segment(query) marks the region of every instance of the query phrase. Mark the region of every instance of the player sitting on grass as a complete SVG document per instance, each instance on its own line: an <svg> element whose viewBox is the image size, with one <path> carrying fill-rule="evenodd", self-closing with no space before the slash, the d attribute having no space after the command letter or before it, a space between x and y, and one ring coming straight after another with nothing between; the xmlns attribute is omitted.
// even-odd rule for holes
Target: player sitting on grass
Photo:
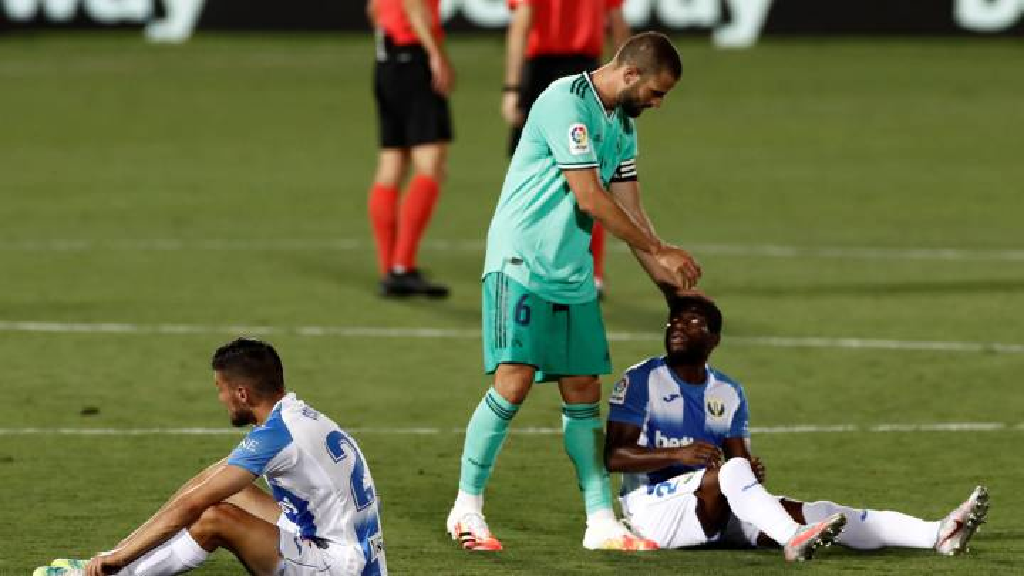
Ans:
<svg viewBox="0 0 1024 576"><path fill-rule="evenodd" d="M965 501L941 521L929 522L897 512L856 509L826 501L805 503L770 495L763 486L766 471L759 459L750 455L747 402L742 387L727 376L708 367L707 360L720 341L722 315L716 305L701 293L692 291L671 299L664 341L666 356L651 358L630 368L611 394L604 456L609 471L624 473L620 499L625 514L635 533L665 548L691 547L719 541L740 545L782 544L787 561L810 559L817 547L835 542L854 549L875 549L887 546L933 549L944 556L966 552L969 541L988 511L988 493L981 485Z"/></svg>
<svg viewBox="0 0 1024 576"><path fill-rule="evenodd" d="M233 426L255 425L231 455L192 478L151 518L109 552L100 553L89 561L55 560L53 566L37 568L33 576L99 576L103 574L162 576L178 574L197 567L219 546L230 550L253 575L383 575L387 573L373 481L357 444L331 420L285 391L282 364L272 345L256 340L238 339L218 349L211 360L219 399L227 408ZM259 474L264 476L273 493L272 497L252 484Z"/></svg>

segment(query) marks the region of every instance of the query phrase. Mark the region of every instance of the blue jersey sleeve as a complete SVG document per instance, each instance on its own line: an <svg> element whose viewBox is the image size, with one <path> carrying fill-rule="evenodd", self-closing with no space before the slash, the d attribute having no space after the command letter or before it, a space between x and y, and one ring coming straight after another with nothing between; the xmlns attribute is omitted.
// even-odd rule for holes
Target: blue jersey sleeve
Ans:
<svg viewBox="0 0 1024 576"><path fill-rule="evenodd" d="M275 414L262 425L254 428L249 433L229 455L228 464L240 467L258 476L262 475L271 461L292 442L292 437L279 414Z"/></svg>
<svg viewBox="0 0 1024 576"><path fill-rule="evenodd" d="M733 417L728 437L733 438L750 438L749 425L749 414L747 401L742 387L736 385L736 389L739 396L739 405Z"/></svg>
<svg viewBox="0 0 1024 576"><path fill-rule="evenodd" d="M642 427L647 417L648 401L649 395L647 377L651 373L642 366L628 370L622 378L616 384L609 398L610 407L608 420L627 423Z"/></svg>

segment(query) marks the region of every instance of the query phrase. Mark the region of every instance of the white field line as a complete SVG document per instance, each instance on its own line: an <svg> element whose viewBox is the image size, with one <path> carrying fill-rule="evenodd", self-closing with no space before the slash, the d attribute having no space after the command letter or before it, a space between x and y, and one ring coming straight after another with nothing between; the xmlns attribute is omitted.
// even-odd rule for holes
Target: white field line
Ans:
<svg viewBox="0 0 1024 576"><path fill-rule="evenodd" d="M111 322L93 322L9 321L0 320L0 332L116 334L204 335L208 334L247 335L257 336L290 335L317 337L464 339L476 339L481 336L477 329L419 328L350 326L306 326L288 327L272 326L169 324L142 324ZM859 338L749 336L728 337L729 344L755 347L784 348L856 349L1016 354L1024 354L1024 344L989 342L928 341ZM608 333L609 341L660 341L663 336L659 333L621 332L613 331Z"/></svg>
<svg viewBox="0 0 1024 576"><path fill-rule="evenodd" d="M821 433L865 433L922 432L977 432L1000 431L1024 431L1024 423L1010 424L999 422L940 422L936 423L900 423L865 425L848 424L828 425L804 425L751 427L750 432L755 435L783 435ZM0 436L241 436L248 430L241 428L192 427L182 428L129 428L25 427L21 428L0 428ZM345 429L353 434L368 435L431 436L464 434L464 428L412 427L356 427ZM510 433L520 435L553 436L562 434L562 429L553 427L511 427Z"/></svg>
<svg viewBox="0 0 1024 576"><path fill-rule="evenodd" d="M366 250L372 247L368 240L351 238L332 239L283 239L269 240L247 239L204 239L194 240L172 239L123 239L101 240L65 239L0 241L0 251L19 252L72 252L102 250L125 251L283 251L333 250L337 251ZM811 247L765 244L699 244L687 244L687 248L699 255L751 257L856 259L873 260L923 260L1024 262L1024 249L914 248L856 247ZM422 246L426 250L479 252L485 248L483 240L427 240ZM610 248L617 252L628 252L626 245L615 243Z"/></svg>

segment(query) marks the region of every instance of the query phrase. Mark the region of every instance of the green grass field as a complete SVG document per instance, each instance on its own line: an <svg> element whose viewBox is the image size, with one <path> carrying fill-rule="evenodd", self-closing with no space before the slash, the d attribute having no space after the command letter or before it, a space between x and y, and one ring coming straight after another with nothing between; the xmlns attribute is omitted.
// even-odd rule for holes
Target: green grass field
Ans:
<svg viewBox="0 0 1024 576"><path fill-rule="evenodd" d="M665 239L693 248L706 270L702 286L719 300L727 319L724 342L713 363L746 384L755 427L851 425L846 432L754 433L754 448L769 464L769 488L777 493L940 517L983 481L991 488L993 509L968 558L941 558L922 551L853 552L831 549L810 565L787 567L776 551L676 551L634 556L582 551L582 503L557 434L510 435L489 488L488 519L507 549L498 555L466 555L447 539L442 525L456 488L462 428L484 389L478 338L480 247L504 172L505 133L498 114L502 45L498 38L453 37L450 49L460 77L453 103L458 137L451 151L450 176L420 260L455 291L449 302L384 302L378 299L364 201L375 158L375 123L369 87L372 47L368 37L201 36L184 46L149 46L135 35L0 37L0 353L2 372L0 575L20 575L56 556L86 556L115 544L196 470L228 452L239 439L234 435L57 434L57 428L110 430L228 426L208 369L209 353L245 325L273 340L284 357L291 388L355 433L367 455L381 498L389 567L393 574L930 574L1020 574L1024 549L1023 394L1017 389L1024 366L1024 167L1021 144L1024 45L1011 41L771 40L750 51L716 51L695 40L680 41L686 76L664 107L640 119L641 179L649 212ZM606 310L616 371L660 351L661 302L622 247L612 245ZM513 425L519 430L560 426L556 392L537 389ZM876 426L962 423L992 423L993 430L873 431ZM199 573L242 574L233 557L221 551Z"/></svg>

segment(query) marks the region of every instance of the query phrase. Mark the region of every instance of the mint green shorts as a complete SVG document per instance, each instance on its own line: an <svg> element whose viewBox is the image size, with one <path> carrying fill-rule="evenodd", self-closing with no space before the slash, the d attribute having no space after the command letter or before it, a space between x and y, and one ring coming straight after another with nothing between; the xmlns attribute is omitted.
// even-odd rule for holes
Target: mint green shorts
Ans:
<svg viewBox="0 0 1024 576"><path fill-rule="evenodd" d="M529 364L537 368L535 382L553 381L562 376L601 375L611 373L611 361L600 307L596 299L582 304L558 304L543 299L503 273L496 272L485 275L482 286L483 346L485 372L492 375L501 363Z"/></svg>

